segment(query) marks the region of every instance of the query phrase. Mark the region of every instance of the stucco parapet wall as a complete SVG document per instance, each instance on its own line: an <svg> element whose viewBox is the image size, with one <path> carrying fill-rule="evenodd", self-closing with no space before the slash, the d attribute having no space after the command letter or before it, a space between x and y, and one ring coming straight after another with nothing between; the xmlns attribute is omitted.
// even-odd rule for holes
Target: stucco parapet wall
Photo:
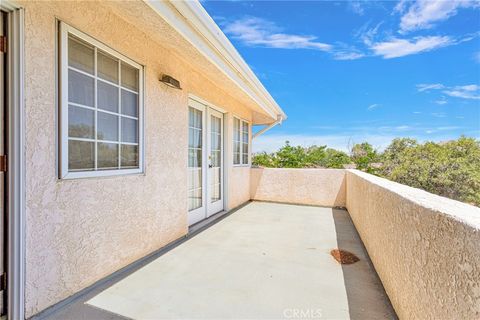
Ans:
<svg viewBox="0 0 480 320"><path fill-rule="evenodd" d="M252 168L251 171L250 187L252 200L270 201L299 204L316 205L330 207L344 207L346 204L346 191L345 170L341 169L301 169L271 168Z"/></svg>
<svg viewBox="0 0 480 320"><path fill-rule="evenodd" d="M346 170L347 199L347 208L395 310L400 319L480 319L480 208L436 195L355 170Z"/></svg>
<svg viewBox="0 0 480 320"><path fill-rule="evenodd" d="M429 209L445 215L459 221L472 227L475 229L480 230L480 208L455 200L433 194L423 190L395 182L366 173L358 170L348 169L347 172L356 175L373 184L388 190L388 191L396 194L401 197L427 209Z"/></svg>

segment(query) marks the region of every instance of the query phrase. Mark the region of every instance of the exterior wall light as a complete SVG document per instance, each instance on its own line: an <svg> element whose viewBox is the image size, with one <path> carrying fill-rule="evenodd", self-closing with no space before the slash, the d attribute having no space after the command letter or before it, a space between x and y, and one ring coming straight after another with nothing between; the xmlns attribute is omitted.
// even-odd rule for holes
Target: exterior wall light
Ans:
<svg viewBox="0 0 480 320"><path fill-rule="evenodd" d="M180 82L176 79L168 75L162 75L162 78L159 80L168 86L177 89L182 89L180 86Z"/></svg>

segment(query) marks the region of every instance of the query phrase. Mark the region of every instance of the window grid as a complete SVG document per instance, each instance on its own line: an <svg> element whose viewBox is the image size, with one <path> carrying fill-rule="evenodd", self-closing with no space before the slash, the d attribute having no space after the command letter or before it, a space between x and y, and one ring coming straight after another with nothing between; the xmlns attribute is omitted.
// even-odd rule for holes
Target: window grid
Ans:
<svg viewBox="0 0 480 320"><path fill-rule="evenodd" d="M62 177L65 177L70 172L77 175L71 177L78 177L81 172L93 174L104 175L102 172L109 171L114 171L119 172L111 174L121 174L121 171L128 172L134 172L130 169L141 171L143 157L140 153L144 151L141 145L142 141L142 127L141 120L142 112L141 110L143 102L141 100L142 83L141 79L142 73L141 66L135 66L128 62L120 56L116 54L112 54L108 48L101 47L100 50L94 40L88 40L84 39L89 37L61 23L62 40L62 50L63 54L61 60L65 73L62 72L62 88L67 92L62 97L62 108L64 113L67 114L72 110L90 110L93 114L93 137L90 138L91 133L86 133L87 137L80 137L70 136L70 121L69 116L62 117L62 122L67 122L62 127L62 145L65 146L62 150L69 150L70 145L69 141L80 141L92 143L93 161L93 166L89 168L88 164L85 168L70 168L70 151L63 151L62 158ZM78 100L76 95L71 97L69 91L70 81L74 81L74 73L77 73L91 80L93 84L91 95L93 95L93 106L86 105L69 100ZM116 142L109 139L99 139L99 112L117 117ZM99 83L105 83L115 88L118 93L118 97L115 108L117 112L113 112L105 109L99 106ZM103 57L109 59L117 64L116 76L118 84L100 77L99 70L98 61L99 49ZM78 55L71 60L68 50L73 50L76 45L87 49L87 54L83 53L83 58L87 57L88 62L93 50L93 71L91 62L87 64L81 64L81 51L72 51ZM133 160L135 166L127 165L131 163L122 163L122 146L137 146L131 151L133 158L129 159L125 158L126 162ZM136 142L130 142L126 140L122 131L122 124L124 119L129 119L135 121L130 123L136 129L127 133L127 139ZM127 80L125 85L129 85L133 88L137 88L137 91L131 89L124 86L122 82L122 66L125 65L126 70L133 70L129 78L134 80ZM133 102L124 111L122 104L122 95L124 91L132 94ZM109 159L109 151L113 150L116 154L117 166L112 166L108 163ZM102 142L107 149L102 156L103 165L99 168L99 147ZM80 149L80 156L78 161L84 160L88 163L89 159L87 154L84 159ZM122 113L133 109L134 116ZM85 71L70 65L72 64L81 67L86 66ZM88 91L82 93L80 89L79 93L74 94L88 96ZM104 65L107 71L103 76L108 78L108 66ZM88 121L88 117L83 119L80 115L79 121ZM105 92L106 98L108 103L108 92ZM115 145L117 150L112 149L112 145ZM86 71L92 70L93 74ZM87 88L92 84L87 83ZM70 49L70 41L73 43ZM88 49L90 49L90 56L88 54ZM107 124L106 130L110 129Z"/></svg>
<svg viewBox="0 0 480 320"><path fill-rule="evenodd" d="M235 117L234 118L234 134L233 156L234 160L233 161L234 165L249 165L249 152L250 148L249 143L250 145L249 136L249 124L248 122Z"/></svg>

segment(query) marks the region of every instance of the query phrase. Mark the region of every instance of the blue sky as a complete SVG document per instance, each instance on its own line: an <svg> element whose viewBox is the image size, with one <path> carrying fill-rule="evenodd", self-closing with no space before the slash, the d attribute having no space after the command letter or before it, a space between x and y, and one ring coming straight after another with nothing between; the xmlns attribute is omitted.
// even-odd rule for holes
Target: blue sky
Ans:
<svg viewBox="0 0 480 320"><path fill-rule="evenodd" d="M202 4L231 41L288 116L287 121L269 131L254 141L254 151L273 151L288 140L293 144L308 145L324 145L345 150L354 143L368 141L381 150L395 137L412 137L421 140L443 141L463 135L480 137L480 1L449 0L445 1L247 1L203 1Z"/></svg>

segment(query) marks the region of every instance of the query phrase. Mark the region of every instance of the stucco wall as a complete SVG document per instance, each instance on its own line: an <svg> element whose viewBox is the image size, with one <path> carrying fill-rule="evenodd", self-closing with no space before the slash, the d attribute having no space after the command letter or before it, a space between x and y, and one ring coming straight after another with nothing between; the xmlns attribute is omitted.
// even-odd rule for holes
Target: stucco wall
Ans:
<svg viewBox="0 0 480 320"><path fill-rule="evenodd" d="M287 169L265 168L252 168L250 181L251 185L251 199L256 200L270 201L291 203L315 205L332 207L339 206L345 206L345 170L339 169Z"/></svg>
<svg viewBox="0 0 480 320"><path fill-rule="evenodd" d="M347 208L389 297L400 319L480 319L480 209L472 206L357 171L350 169L347 173Z"/></svg>
<svg viewBox="0 0 480 320"><path fill-rule="evenodd" d="M195 69L196 59L187 62L154 41L135 25L130 24L99 3L91 2L54 2L26 1L21 3L25 9L25 31L26 185L26 315L30 316L84 288L109 274L184 235L187 231L187 111L188 94L192 93L224 109L229 113L251 120L251 111L217 86ZM145 66L145 174L76 180L57 180L56 113L56 18L68 23ZM242 181L234 186L241 189L243 196L232 200L233 206L249 199L249 176L245 177L228 163L226 170L232 174L231 183L241 174ZM162 73L172 74L181 81L183 91L168 88L157 81ZM145 5L134 13L142 16L142 10L151 10Z"/></svg>

